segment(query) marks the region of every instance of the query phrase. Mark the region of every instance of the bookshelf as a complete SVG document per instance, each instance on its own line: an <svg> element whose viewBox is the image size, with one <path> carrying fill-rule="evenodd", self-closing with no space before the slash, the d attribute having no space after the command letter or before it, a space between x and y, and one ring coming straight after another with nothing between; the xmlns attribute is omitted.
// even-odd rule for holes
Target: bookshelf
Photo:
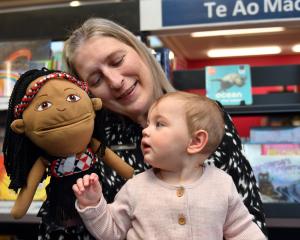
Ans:
<svg viewBox="0 0 300 240"><path fill-rule="evenodd" d="M41 220L36 216L42 204L42 201L33 201L28 210L27 214L21 219L17 220L13 219L10 215L10 210L12 207L14 203L14 201L0 201L0 224L3 223L37 223Z"/></svg>
<svg viewBox="0 0 300 240"><path fill-rule="evenodd" d="M300 88L298 93L287 89L288 86L300 86L300 65L286 65L282 66L254 67L251 68L252 87L256 88L269 87L275 87L282 86L282 92L270 92L266 94L253 94L253 105L229 106L224 107L232 115L251 115L268 114L291 113L300 113ZM173 84L176 89L180 90L205 89L205 69L200 69L196 70L189 70L173 71Z"/></svg>

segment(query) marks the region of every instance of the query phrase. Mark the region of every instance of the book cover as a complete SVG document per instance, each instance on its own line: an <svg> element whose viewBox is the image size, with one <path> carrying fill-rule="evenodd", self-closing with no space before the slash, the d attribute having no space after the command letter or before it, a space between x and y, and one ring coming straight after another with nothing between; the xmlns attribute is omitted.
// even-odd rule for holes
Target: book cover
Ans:
<svg viewBox="0 0 300 240"><path fill-rule="evenodd" d="M170 49L166 48L157 48L155 49L155 53L154 55L156 59L160 64L163 70L164 71L167 78L168 79L170 80L171 78L171 64L170 53Z"/></svg>
<svg viewBox="0 0 300 240"><path fill-rule="evenodd" d="M205 69L205 78L206 94L209 98L220 101L224 105L251 105L253 101L252 97L251 86L251 80L250 65L227 65L225 66L207 66Z"/></svg>
<svg viewBox="0 0 300 240"><path fill-rule="evenodd" d="M255 127L250 129L250 142L253 143L259 143L263 144L268 143L296 143L294 144L300 143L300 127L296 127L292 126L290 127Z"/></svg>
<svg viewBox="0 0 300 240"><path fill-rule="evenodd" d="M299 156L291 155L262 155L260 151L262 146L259 144L244 144L245 154L246 155L251 165L260 189L261 197L263 202L270 203L300 203L300 163Z"/></svg>
<svg viewBox="0 0 300 240"><path fill-rule="evenodd" d="M290 143L292 144L262 144L261 149L261 154L264 155L272 155L270 156L277 155L288 155L286 156L295 155L300 155L300 144L294 144Z"/></svg>
<svg viewBox="0 0 300 240"><path fill-rule="evenodd" d="M17 196L17 195L13 190L8 188L9 184L10 184L10 180L6 173L6 171L4 165L4 161L2 153L0 156L0 201L5 200L16 200ZM46 191L45 189L48 184L50 180L50 177L47 177L43 182L39 184L38 188L34 196L34 200L38 200L43 201L46 199Z"/></svg>
<svg viewBox="0 0 300 240"><path fill-rule="evenodd" d="M51 55L50 46L50 40L35 40L33 41L14 41L0 42L0 50L1 48L0 57L0 96L10 96L12 90L16 81L22 73L30 69L29 62L47 59L50 59L50 53Z"/></svg>

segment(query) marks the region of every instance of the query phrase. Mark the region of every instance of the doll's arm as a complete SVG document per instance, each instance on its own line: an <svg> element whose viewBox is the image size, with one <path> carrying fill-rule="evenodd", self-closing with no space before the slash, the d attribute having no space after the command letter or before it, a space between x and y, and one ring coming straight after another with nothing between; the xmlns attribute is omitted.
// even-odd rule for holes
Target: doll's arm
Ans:
<svg viewBox="0 0 300 240"><path fill-rule="evenodd" d="M27 180L27 184L20 191L13 207L11 210L11 214L13 218L18 219L22 218L26 213L31 204L32 201L37 188L44 174L46 169L46 165L43 161L41 157L37 159L30 171Z"/></svg>
<svg viewBox="0 0 300 240"><path fill-rule="evenodd" d="M118 173L118 175L122 176L123 178L128 179L132 177L134 173L134 169L128 164L124 161L115 153L110 149L106 147L103 161L110 167ZM91 142L91 146L93 151L95 152L98 151L99 147L100 147L101 143L100 141L94 138L93 138Z"/></svg>

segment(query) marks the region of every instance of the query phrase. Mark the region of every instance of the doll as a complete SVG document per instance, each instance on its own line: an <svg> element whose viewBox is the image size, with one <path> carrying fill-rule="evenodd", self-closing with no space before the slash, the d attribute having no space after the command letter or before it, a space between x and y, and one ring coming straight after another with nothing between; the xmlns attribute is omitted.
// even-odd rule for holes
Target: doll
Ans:
<svg viewBox="0 0 300 240"><path fill-rule="evenodd" d="M9 102L5 136L3 147L5 165L7 173L11 180L9 188L19 192L17 199L11 211L11 215L18 220L25 215L33 199L34 194L39 184L47 175L51 176L49 184L46 189L47 199L43 204L38 216L42 217L42 221L56 227L67 227L79 224L80 219L74 207L75 197L72 190L72 186L78 178L90 173L100 171L99 162L96 152L100 151L100 159L126 179L133 175L133 169L97 139L93 138L95 111L100 110L102 104L100 98L89 98L87 84L64 72L48 70L44 68L40 70L31 70L23 74L16 83Z"/></svg>

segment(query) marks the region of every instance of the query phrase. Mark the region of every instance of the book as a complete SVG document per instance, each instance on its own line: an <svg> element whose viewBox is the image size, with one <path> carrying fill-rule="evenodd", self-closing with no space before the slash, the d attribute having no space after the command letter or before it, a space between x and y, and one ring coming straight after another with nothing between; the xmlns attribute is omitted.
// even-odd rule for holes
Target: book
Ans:
<svg viewBox="0 0 300 240"><path fill-rule="evenodd" d="M12 41L0 42L0 96L10 96L10 95L15 83L21 74L30 69L29 62L42 60L50 58L50 40L34 40L32 41Z"/></svg>
<svg viewBox="0 0 300 240"><path fill-rule="evenodd" d="M274 156L275 155L289 155L287 156L294 155L300 155L300 144L294 144L290 143L292 144L262 144L261 149L261 154L264 155Z"/></svg>
<svg viewBox="0 0 300 240"><path fill-rule="evenodd" d="M155 53L154 55L156 59L160 64L163 70L164 71L167 78L168 79L170 80L171 78L171 68L170 49L166 48L157 48L155 49Z"/></svg>
<svg viewBox="0 0 300 240"><path fill-rule="evenodd" d="M251 143L263 143L261 144L270 143L296 143L294 144L300 143L300 128L298 125L297 127L291 126L288 126L284 127L255 127L250 129L250 136L249 138Z"/></svg>
<svg viewBox="0 0 300 240"><path fill-rule="evenodd" d="M213 66L207 66L205 69L205 80L206 96L212 99L217 100L224 105L251 105L253 101L251 87L251 79L250 66L245 64L243 65L235 65Z"/></svg>
<svg viewBox="0 0 300 240"><path fill-rule="evenodd" d="M268 203L300 203L300 163L299 156L287 155L262 155L260 151L262 145L258 144L245 144L244 147L245 153L253 169L260 191L261 197L263 202Z"/></svg>
<svg viewBox="0 0 300 240"><path fill-rule="evenodd" d="M16 200L17 196L17 193L13 191L14 190L8 188L9 184L10 184L10 180L6 173L6 171L4 165L4 161L2 153L0 156L0 201L5 200ZM45 189L47 185L48 185L50 181L50 177L48 177L41 183L40 183L36 192L33 200L37 200L44 201L46 198L46 191Z"/></svg>

